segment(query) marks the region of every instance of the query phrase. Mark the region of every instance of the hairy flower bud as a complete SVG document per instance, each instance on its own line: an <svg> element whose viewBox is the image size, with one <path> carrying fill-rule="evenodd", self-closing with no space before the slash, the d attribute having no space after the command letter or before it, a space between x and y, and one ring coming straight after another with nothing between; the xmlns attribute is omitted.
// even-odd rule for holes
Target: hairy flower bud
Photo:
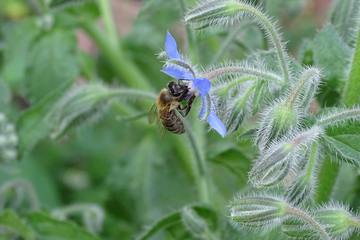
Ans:
<svg viewBox="0 0 360 240"><path fill-rule="evenodd" d="M302 240L311 239L316 239L313 237L317 236L317 234L315 230L311 228L304 224L304 222L298 219L290 219L283 222L281 228L284 234L286 234L289 238L294 239L304 239Z"/></svg>
<svg viewBox="0 0 360 240"><path fill-rule="evenodd" d="M307 147L322 133L322 129L319 127L314 127L304 131L296 134L292 137L288 137L288 138L278 143L274 143L267 151L263 153L255 163L250 173L250 180L254 186L259 187L271 186L282 181L289 172L292 166L292 165L296 165L299 156L299 152L303 147Z"/></svg>
<svg viewBox="0 0 360 240"><path fill-rule="evenodd" d="M241 196L234 199L230 206L230 217L234 223L248 227L267 227L276 226L280 223L282 219L286 214L286 210L288 205L287 202L280 198L271 196L253 196Z"/></svg>
<svg viewBox="0 0 360 240"><path fill-rule="evenodd" d="M337 205L333 204L322 208L316 211L316 219L324 225L326 229L334 238L341 239L345 239L349 236L356 230L360 230L360 218L355 216L348 210L344 207Z"/></svg>
<svg viewBox="0 0 360 240"><path fill-rule="evenodd" d="M289 133L292 129L296 127L298 122L299 118L297 110L292 106L285 103L287 102L280 102L271 107L265 111L257 136L257 142L259 145L261 152L268 148L272 141L280 139L283 136Z"/></svg>

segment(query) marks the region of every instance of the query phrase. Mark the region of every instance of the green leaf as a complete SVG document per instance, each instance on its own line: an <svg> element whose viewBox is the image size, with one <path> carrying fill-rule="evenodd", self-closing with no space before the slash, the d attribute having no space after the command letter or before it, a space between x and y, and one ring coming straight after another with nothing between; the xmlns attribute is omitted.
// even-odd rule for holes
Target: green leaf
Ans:
<svg viewBox="0 0 360 240"><path fill-rule="evenodd" d="M334 25L339 33L348 44L353 44L356 37L356 30L359 24L358 18L360 11L360 0L335 0L334 3L333 12L331 17L331 21Z"/></svg>
<svg viewBox="0 0 360 240"><path fill-rule="evenodd" d="M324 160L318 175L317 182L316 193L314 198L316 203L321 204L326 202L330 200L333 191L333 187L336 181L338 175L339 165L338 163L331 161L331 159L329 156L325 156Z"/></svg>
<svg viewBox="0 0 360 240"><path fill-rule="evenodd" d="M0 227L3 227L11 229L14 232L22 237L26 240L35 240L35 235L32 229L21 219L14 212L10 210L5 210L1 212L0 213ZM0 235L1 237L1 232Z"/></svg>
<svg viewBox="0 0 360 240"><path fill-rule="evenodd" d="M40 140L48 136L51 129L51 124L46 117L52 106L54 102L64 91L64 87L60 86L59 88L54 90L47 95L40 101L25 112L21 115L17 122L18 133L19 137L19 147L20 153L31 150L36 144Z"/></svg>
<svg viewBox="0 0 360 240"><path fill-rule="evenodd" d="M120 98L139 99L143 98L155 101L156 95L151 93L134 89L118 89L110 88L102 84L97 83L93 83L72 88L61 98L57 102L52 110L49 114L49 121L53 123L54 128L52 133L52 137L57 138L69 128L88 121L98 119L104 115L104 111L113 98Z"/></svg>
<svg viewBox="0 0 360 240"><path fill-rule="evenodd" d="M3 64L1 75L4 80L12 85L17 84L25 79L25 76L27 64L27 58L29 53L29 49L33 40L39 32L39 30L36 25L34 21L26 21L16 24L16 23L4 25L1 32L3 33L5 38L4 41L5 46L4 55L4 66Z"/></svg>
<svg viewBox="0 0 360 240"><path fill-rule="evenodd" d="M339 135L341 136L331 137L326 137L324 138L327 144L330 151L334 152L339 155L335 158L342 159L343 159L357 166L360 166L360 146L358 145L360 140L360 135Z"/></svg>
<svg viewBox="0 0 360 240"><path fill-rule="evenodd" d="M28 59L29 61L27 81L28 87L28 93L31 100L37 102L53 89L62 86L69 86L79 73L76 48L76 38L72 32L64 30L56 29L45 34L38 39L32 47Z"/></svg>
<svg viewBox="0 0 360 240"><path fill-rule="evenodd" d="M311 48L313 51L314 64L322 69L327 69L324 72L326 79L343 79L345 72L349 59L351 52L350 48L346 44L341 38L332 25L327 25L318 33L314 39L311 44Z"/></svg>
<svg viewBox="0 0 360 240"><path fill-rule="evenodd" d="M54 219L47 214L42 212L35 212L37 213L32 213L27 216L27 219L29 223L37 233L39 235L39 239L44 240L50 240L54 239L59 240L68 240L72 239L81 240L99 240L98 238L82 229L82 228L73 223L69 221L61 221Z"/></svg>
<svg viewBox="0 0 360 240"><path fill-rule="evenodd" d="M334 153L333 158L339 160L343 160L352 164L356 166L360 166L360 125L356 123L349 123L351 124L346 124L342 126L331 128L328 130L326 136L324 137L324 141L327 147L330 152Z"/></svg>

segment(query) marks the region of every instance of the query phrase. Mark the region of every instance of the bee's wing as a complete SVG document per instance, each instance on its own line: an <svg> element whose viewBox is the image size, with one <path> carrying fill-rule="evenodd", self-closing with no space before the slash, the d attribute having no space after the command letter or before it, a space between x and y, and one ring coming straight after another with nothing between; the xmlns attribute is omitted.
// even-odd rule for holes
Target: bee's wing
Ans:
<svg viewBox="0 0 360 240"><path fill-rule="evenodd" d="M150 124L152 124L156 121L160 134L160 135L161 140L164 136L166 131L164 127L162 125L160 121L159 115L158 114L158 110L156 104L153 104L150 110L149 111L148 116L148 120Z"/></svg>
<svg viewBox="0 0 360 240"><path fill-rule="evenodd" d="M156 104L153 104L149 111L148 116L148 122L151 124L155 122L155 121L159 121L158 112L157 113L157 108Z"/></svg>

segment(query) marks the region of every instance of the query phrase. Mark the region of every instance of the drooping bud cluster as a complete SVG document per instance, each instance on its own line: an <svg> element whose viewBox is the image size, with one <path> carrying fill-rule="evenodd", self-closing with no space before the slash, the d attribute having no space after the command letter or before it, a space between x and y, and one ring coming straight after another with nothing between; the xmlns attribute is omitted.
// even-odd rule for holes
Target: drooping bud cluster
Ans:
<svg viewBox="0 0 360 240"><path fill-rule="evenodd" d="M271 147L262 154L260 156L255 163L251 171L249 176L251 181L256 187L260 187L271 186L282 181L286 177L290 170L296 168L299 161L301 151L308 148L322 133L322 129L316 126L312 128L302 132L296 134L292 137L286 138L278 143L274 143Z"/></svg>
<svg viewBox="0 0 360 240"><path fill-rule="evenodd" d="M7 162L11 161L16 160L17 156L17 152L18 138L13 124L8 122L6 116L2 113L0 113L0 162Z"/></svg>

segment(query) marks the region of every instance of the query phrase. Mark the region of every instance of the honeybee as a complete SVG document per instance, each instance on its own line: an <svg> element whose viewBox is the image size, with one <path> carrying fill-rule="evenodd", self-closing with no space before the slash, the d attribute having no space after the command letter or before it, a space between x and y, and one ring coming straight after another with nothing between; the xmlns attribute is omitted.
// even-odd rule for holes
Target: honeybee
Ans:
<svg viewBox="0 0 360 240"><path fill-rule="evenodd" d="M151 109L149 115L149 121L152 122L156 118L159 120L165 129L175 134L184 134L185 130L184 124L182 120L177 114L178 111L183 117L186 117L190 111L193 102L195 98L195 94L190 91L188 86L180 82L171 81L166 88L162 89L159 94L157 98L156 102Z"/></svg>

